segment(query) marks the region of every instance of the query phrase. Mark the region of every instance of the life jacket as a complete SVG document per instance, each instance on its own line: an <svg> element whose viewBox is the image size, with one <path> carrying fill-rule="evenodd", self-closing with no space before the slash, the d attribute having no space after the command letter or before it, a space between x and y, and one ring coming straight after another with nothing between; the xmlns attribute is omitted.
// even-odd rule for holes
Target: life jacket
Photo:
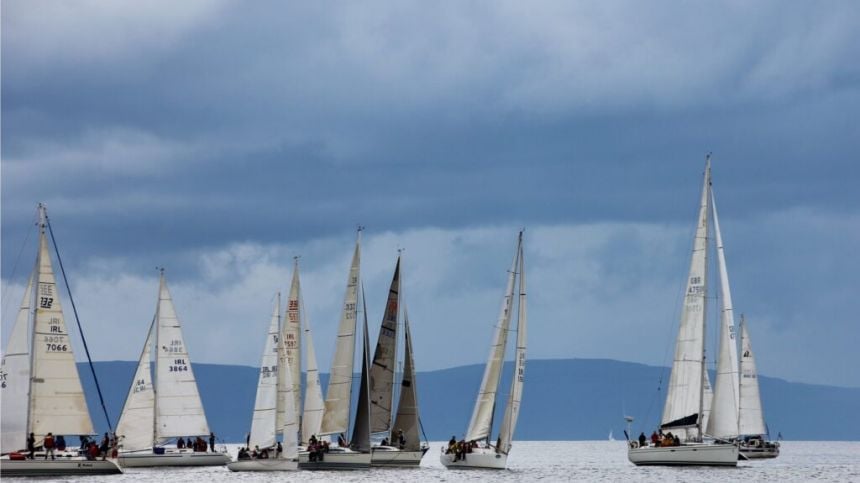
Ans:
<svg viewBox="0 0 860 483"><path fill-rule="evenodd" d="M54 447L54 440L53 436L49 435L44 438L44 440L43 444L46 449L53 449Z"/></svg>

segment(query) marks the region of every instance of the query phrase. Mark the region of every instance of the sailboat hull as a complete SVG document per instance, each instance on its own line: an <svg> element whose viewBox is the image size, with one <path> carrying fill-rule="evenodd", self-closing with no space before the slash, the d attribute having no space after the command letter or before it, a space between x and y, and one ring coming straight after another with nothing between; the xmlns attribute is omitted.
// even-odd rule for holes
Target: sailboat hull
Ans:
<svg viewBox="0 0 860 483"><path fill-rule="evenodd" d="M221 466L230 462L231 460L227 453L219 453L199 452L180 450L167 450L162 454L155 454L151 452L121 452L118 459L121 466L126 468L131 467L151 467L174 466Z"/></svg>
<svg viewBox="0 0 860 483"><path fill-rule="evenodd" d="M306 451L300 451L299 456L299 469L308 470L359 470L371 468L371 453L364 453L344 448L331 448L328 452L323 454L322 460L310 461L310 454Z"/></svg>
<svg viewBox="0 0 860 483"><path fill-rule="evenodd" d="M692 444L688 445L663 447L628 447L628 459L637 466L655 465L662 466L737 466L739 450L735 444Z"/></svg>
<svg viewBox="0 0 860 483"><path fill-rule="evenodd" d="M416 451L412 451L400 450L399 448L388 446L373 446L372 451L371 466L378 467L415 467L420 466L420 463L429 448L426 447Z"/></svg>
<svg viewBox="0 0 860 483"><path fill-rule="evenodd" d="M440 457L441 462L447 469L496 469L501 470L506 469L507 458L507 454L498 453L493 449L475 448L472 453L468 453L465 459L460 459L455 461L455 454L447 454L443 451Z"/></svg>
<svg viewBox="0 0 860 483"><path fill-rule="evenodd" d="M761 446L745 445L741 444L739 451L741 455L747 459L764 459L775 458L779 456L779 443L768 442Z"/></svg>
<svg viewBox="0 0 860 483"><path fill-rule="evenodd" d="M298 461L284 458L273 458L271 459L256 459L231 462L227 466L230 471L237 472L254 471L254 472L277 471L294 471L298 469Z"/></svg>
<svg viewBox="0 0 860 483"><path fill-rule="evenodd" d="M87 460L81 457L63 458L58 458L54 460L35 459L31 460L13 460L5 458L0 459L0 474L3 478L12 477L51 477L122 474L121 470L113 460Z"/></svg>

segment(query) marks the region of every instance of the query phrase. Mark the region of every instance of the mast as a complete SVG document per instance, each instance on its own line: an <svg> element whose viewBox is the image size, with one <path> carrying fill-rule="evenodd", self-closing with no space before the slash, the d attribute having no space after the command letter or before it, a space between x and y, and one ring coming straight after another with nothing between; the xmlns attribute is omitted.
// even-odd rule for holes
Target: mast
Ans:
<svg viewBox="0 0 860 483"><path fill-rule="evenodd" d="M517 249L509 271L507 285L489 355L481 385L473 411L466 437L466 441L472 441L484 439L488 441L491 433L496 394L499 385L511 315L515 279L520 250L520 242L518 242Z"/></svg>

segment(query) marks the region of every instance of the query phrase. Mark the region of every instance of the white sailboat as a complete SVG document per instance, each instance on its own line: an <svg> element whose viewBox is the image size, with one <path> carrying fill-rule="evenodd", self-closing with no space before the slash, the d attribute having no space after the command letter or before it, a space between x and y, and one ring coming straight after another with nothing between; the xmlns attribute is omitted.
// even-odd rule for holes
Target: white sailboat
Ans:
<svg viewBox="0 0 860 483"><path fill-rule="evenodd" d="M515 256L509 272L506 290L483 378L465 439L454 448L444 448L440 457L442 464L448 468L506 469L507 458L511 448L514 430L518 416L524 380L527 326L526 289L523 254L522 232L520 232ZM515 282L519 274L518 316L514 372L500 430L495 445L491 444L492 423L496 405L496 398L500 381L512 313ZM462 446L469 448L464 450Z"/></svg>
<svg viewBox="0 0 860 483"><path fill-rule="evenodd" d="M177 466L209 466L226 464L230 459L226 452L210 452L164 445L170 439L197 436L208 439L210 432L178 318L166 281L163 270L160 271L159 296L155 317L142 351L137 370L129 391L116 431L120 441L119 463L125 467ZM153 384L150 366L150 343L154 343L156 355L156 377Z"/></svg>
<svg viewBox="0 0 860 483"><path fill-rule="evenodd" d="M35 453L35 459L23 459L29 433L33 433L38 448L47 435L93 435L94 431L77 368L61 305L46 234L48 220L45 206L39 204L39 249L34 270L31 275L2 362L2 418L2 450L4 454L0 460L0 477L29 476L72 476L122 473L115 462L110 460L89 460L75 451L59 451L49 460L41 450Z"/></svg>
<svg viewBox="0 0 860 483"><path fill-rule="evenodd" d="M740 437L740 453L748 459L776 458L779 454L780 443L776 441L768 441L766 437L768 432L764 420L759 388L755 359L746 322L742 315L740 324L741 343L739 401L738 430Z"/></svg>
<svg viewBox="0 0 860 483"><path fill-rule="evenodd" d="M707 289L707 272L709 229L709 210L712 200L709 157L706 165L695 236L680 327L677 338L673 365L661 425L662 431L674 433L683 443L678 446L661 446L647 445L640 447L637 441L631 441L628 450L628 459L636 465L699 465L736 466L738 458L737 444L704 443L705 428L731 428L731 408L735 401L730 380L732 374L730 356L730 340L734 337L731 319L731 303L720 238L718 233L718 261L722 283L722 339L716 380L707 426L704 421L708 381L705 360L705 333Z"/></svg>
<svg viewBox="0 0 860 483"><path fill-rule="evenodd" d="M405 339L404 362L399 401L397 412L393 411L394 393L399 335L399 322L401 283L400 278L401 258L398 257L388 296L376 347L370 369L370 433L384 433L384 439L380 444L372 446L371 466L417 467L430 446L421 443L416 383L411 338L408 327L408 321L404 319Z"/></svg>
<svg viewBox="0 0 860 483"><path fill-rule="evenodd" d="M278 294L263 352L250 434L248 444L259 457L253 458L241 458L227 465L231 471L283 471L296 470L298 466L298 423L294 406L292 372L285 355L287 346L285 336L289 328L288 324L281 330L280 323L280 294ZM283 434L282 452L278 452L276 446L278 432ZM261 457L264 452L266 457Z"/></svg>
<svg viewBox="0 0 860 483"><path fill-rule="evenodd" d="M349 428L356 331L358 291L360 276L360 230L359 230L347 282L338 331L336 347L330 372L330 376L320 428L315 437L337 435L338 444L330 444L324 451L320 449L315 450L309 438L308 447L299 453L299 465L300 469L340 470L369 468L371 459L369 433L365 452L360 449L365 447L364 442L354 440L348 445L345 436ZM369 421L367 414L369 407L358 407L356 422L365 417Z"/></svg>

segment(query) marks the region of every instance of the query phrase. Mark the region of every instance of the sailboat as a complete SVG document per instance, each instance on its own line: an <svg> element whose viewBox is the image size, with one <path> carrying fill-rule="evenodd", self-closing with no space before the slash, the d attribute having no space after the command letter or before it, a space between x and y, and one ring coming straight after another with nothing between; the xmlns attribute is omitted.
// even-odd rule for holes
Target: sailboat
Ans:
<svg viewBox="0 0 860 483"><path fill-rule="evenodd" d="M360 274L360 241L361 229L359 229L348 277L338 331L336 346L332 362L320 430L309 438L305 450L299 452L299 465L300 469L340 470L369 468L371 459L369 429L365 437L357 438L361 433L353 435L351 442L347 442L345 436L349 428L357 319L358 297ZM369 422L369 403L364 405L360 401L355 416L355 428ZM338 443L316 442L319 437L337 435ZM324 450L318 446L325 446Z"/></svg>
<svg viewBox="0 0 860 483"><path fill-rule="evenodd" d="M125 467L177 466L206 466L223 465L231 460L226 452L195 451L191 448L168 447L163 444L172 439L196 436L207 438L210 432L179 321L167 284L163 268L160 272L158 302L156 312L141 353L137 369L126 399L116 432L120 440L119 463ZM150 366L152 344L155 349L156 377L153 382Z"/></svg>
<svg viewBox="0 0 860 483"><path fill-rule="evenodd" d="M279 471L296 470L298 466L298 423L294 406L292 375L286 357L282 356L286 349L284 333L288 330L286 325L282 331L280 325L280 294L278 294L264 348L261 363L251 428L248 441L249 449L254 447L254 452L265 452L266 457L242 458L227 465L231 471ZM281 453L276 450L277 435L280 431L283 435L283 444ZM284 415L281 426L277 425L279 412ZM287 389L282 393L281 388Z"/></svg>
<svg viewBox="0 0 860 483"><path fill-rule="evenodd" d="M526 284L524 268L522 234L520 231L515 256L509 271L507 285L483 378L465 439L452 447L444 448L440 458L443 465L449 468L465 468L506 469L507 459L512 446L513 435L519 412L524 380L527 326L526 295ZM498 437L494 446L491 441L493 418L496 406L496 398L500 381L513 308L515 282L519 274L518 314L514 370L511 385Z"/></svg>
<svg viewBox="0 0 860 483"><path fill-rule="evenodd" d="M49 460L42 451L35 453L35 459L25 459L24 452L28 435L33 432L37 446L41 446L46 435L95 435L77 368L61 305L46 234L48 220L45 205L39 204L39 251L2 360L2 405L2 457L0 461L0 477L31 476L66 476L116 474L123 472L112 460L89 460L75 451L55 451L56 455Z"/></svg>
<svg viewBox="0 0 860 483"><path fill-rule="evenodd" d="M731 420L734 416L734 432L736 437L737 425L735 396L731 380L733 376L731 352L734 335L732 309L718 220L712 194L710 160L708 156L699 207L698 219L680 324L671 375L661 423L661 431L672 433L683 442L677 446L640 445L635 441L631 441L628 448L628 460L637 465L692 465L737 466L738 446L732 442L725 441L704 442L705 433L720 439L723 431L732 432ZM714 227L716 234L719 271L721 282L721 336L717 372L709 413L707 413L708 381L706 368L705 349L708 251L709 245L709 210L714 207Z"/></svg>
<svg viewBox="0 0 860 483"><path fill-rule="evenodd" d="M372 466L416 467L430 447L421 443L416 381L413 361L411 336L408 325L408 319L404 317L405 344L403 373L401 383L399 402L396 413L392 411L393 407L396 370L401 286L400 280L401 258L398 257L370 370L370 409L371 433L385 433L384 439L380 444L372 446Z"/></svg>
<svg viewBox="0 0 860 483"><path fill-rule="evenodd" d="M740 325L741 341L740 372L738 430L740 442L740 454L749 459L776 458L779 454L780 443L776 441L768 441L766 437L768 432L764 420L759 388L755 359L746 322L742 315Z"/></svg>

